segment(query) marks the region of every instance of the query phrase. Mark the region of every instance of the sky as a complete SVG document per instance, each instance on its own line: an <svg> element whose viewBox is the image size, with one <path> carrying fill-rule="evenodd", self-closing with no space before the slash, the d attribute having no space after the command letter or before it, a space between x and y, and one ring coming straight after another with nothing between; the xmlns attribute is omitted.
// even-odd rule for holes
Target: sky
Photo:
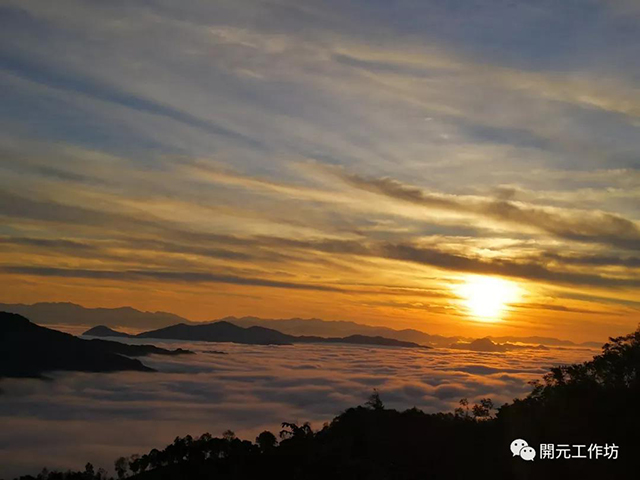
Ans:
<svg viewBox="0 0 640 480"><path fill-rule="evenodd" d="M304 317L345 320L452 335L548 335L577 340L599 340L633 330L640 321L640 47L640 4L634 0L306 1L89 1L3 0L0 13L0 302L70 301L90 307L131 306L148 311L171 311L196 321L245 314L271 318Z"/></svg>

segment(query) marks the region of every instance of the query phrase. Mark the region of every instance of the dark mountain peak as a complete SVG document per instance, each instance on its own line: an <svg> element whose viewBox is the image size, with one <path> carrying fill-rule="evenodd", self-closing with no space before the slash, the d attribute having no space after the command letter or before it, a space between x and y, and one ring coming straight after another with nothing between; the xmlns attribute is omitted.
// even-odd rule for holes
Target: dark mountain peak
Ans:
<svg viewBox="0 0 640 480"><path fill-rule="evenodd" d="M109 344L117 342L106 342L101 346L97 347L89 341L78 338L66 333L48 329L34 324L21 315L3 312L0 315L0 377L39 377L46 371L65 370L100 372L126 370L153 371L139 361L112 352Z"/></svg>
<svg viewBox="0 0 640 480"><path fill-rule="evenodd" d="M274 330L268 329L262 327L250 328L244 328L226 321L219 321L212 323L205 323L197 325L178 324L167 327L138 334L137 337L144 338L170 339L192 341L225 342L230 342L248 344L290 344L293 337Z"/></svg>
<svg viewBox="0 0 640 480"><path fill-rule="evenodd" d="M113 309L113 310L123 312L133 312L150 313L148 312L142 312L133 308L134 307L126 306L121 306L123 307L118 307Z"/></svg>
<svg viewBox="0 0 640 480"><path fill-rule="evenodd" d="M103 325L99 325L88 330L81 335L85 336L106 337L130 337L133 336L123 332L117 331L108 327Z"/></svg>
<svg viewBox="0 0 640 480"><path fill-rule="evenodd" d="M421 348L428 349L432 347L425 346L412 342L398 340L381 336L371 336L356 334L355 334L344 337L331 337L327 338L317 337L307 337L307 342L310 339L314 339L314 341L322 343L343 343L361 345L396 347L411 348ZM303 340L304 337L297 337Z"/></svg>
<svg viewBox="0 0 640 480"><path fill-rule="evenodd" d="M250 327L244 329L246 330L254 331L269 332L273 332L282 333L277 330L272 328L271 328L259 326L254 326ZM236 328L243 328L236 325L232 325Z"/></svg>
<svg viewBox="0 0 640 480"><path fill-rule="evenodd" d="M208 323L207 325L214 325L223 326L229 328L242 328L228 321L224 320L220 320L212 323Z"/></svg>
<svg viewBox="0 0 640 480"><path fill-rule="evenodd" d="M3 310L0 314L1 318L5 321L9 323L11 322L24 323L31 323L27 318L21 315L9 312L4 312Z"/></svg>
<svg viewBox="0 0 640 480"><path fill-rule="evenodd" d="M171 351L150 345L128 345L123 343L98 339L82 339L66 333L50 329L34 324L22 315L0 311L0 377L39 377L46 372L59 370L93 372L109 372L126 370L143 371L154 371L133 357L151 354L172 355L191 353L185 350L177 350Z"/></svg>
<svg viewBox="0 0 640 480"><path fill-rule="evenodd" d="M227 342L246 344L275 345L287 345L295 343L346 343L351 344L419 348L428 348L417 343L389 338L380 335L372 336L357 334L344 337L328 337L304 335L300 336L287 334L275 329L258 325L240 326L225 320L221 320L216 322L191 325L180 324L138 334L137 336L143 338L154 338L192 341Z"/></svg>
<svg viewBox="0 0 640 480"><path fill-rule="evenodd" d="M0 332L5 333L21 330L29 329L33 324L25 317L21 315L13 313L7 312L0 312Z"/></svg>

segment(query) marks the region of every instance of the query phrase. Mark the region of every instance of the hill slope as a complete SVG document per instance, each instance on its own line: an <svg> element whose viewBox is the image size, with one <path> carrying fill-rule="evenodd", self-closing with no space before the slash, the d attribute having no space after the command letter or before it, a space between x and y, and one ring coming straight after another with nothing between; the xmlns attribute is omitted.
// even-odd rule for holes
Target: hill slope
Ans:
<svg viewBox="0 0 640 480"><path fill-rule="evenodd" d="M20 315L0 311L0 377L40 377L45 372L59 370L94 372L108 372L125 370L144 371L154 371L137 360L129 357L151 354L175 354L188 353L183 350L170 351L149 345L136 346L102 340L84 340L68 334L36 325Z"/></svg>

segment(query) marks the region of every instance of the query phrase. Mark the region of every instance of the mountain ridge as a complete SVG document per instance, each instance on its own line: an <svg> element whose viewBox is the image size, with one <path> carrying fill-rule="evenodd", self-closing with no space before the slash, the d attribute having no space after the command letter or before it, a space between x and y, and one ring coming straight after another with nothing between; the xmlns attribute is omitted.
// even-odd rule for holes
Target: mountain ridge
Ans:
<svg viewBox="0 0 640 480"><path fill-rule="evenodd" d="M286 319L264 319L250 316L246 317L227 317L220 319L242 326L260 324L274 328L278 328L282 331L289 334L302 334L306 332L322 335L323 328L338 327L343 334L361 334L384 337L413 342L436 347L447 347L453 343L462 342L469 343L480 338L461 336L446 336L430 334L416 329L406 329L398 330L387 327L366 325L350 321L329 321L315 318L309 319L296 318ZM488 336L488 338L497 343L516 343L539 344L554 346L580 346L599 347L605 342L586 342L578 343L553 337L533 336L522 337L512 336Z"/></svg>
<svg viewBox="0 0 640 480"><path fill-rule="evenodd" d="M296 343L338 343L381 346L416 348L432 348L415 343L397 340L379 336L372 337L363 335L354 335L343 337L295 336L286 334L276 330L258 326L242 327L226 321L220 321L198 325L188 325L183 323L133 335L122 333L104 326L94 327L83 334L83 336L103 336L176 340L193 341L226 342L245 344L268 345L290 345Z"/></svg>
<svg viewBox="0 0 640 480"><path fill-rule="evenodd" d="M476 339L470 342L460 342L449 345L449 348L463 350L482 352L505 352L513 350L531 349L542 350L549 350L546 346L539 344L535 346L531 345L514 344L509 342L501 343L496 343L489 337Z"/></svg>
<svg viewBox="0 0 640 480"><path fill-rule="evenodd" d="M181 323L188 325L200 325L225 321L243 327L260 326L274 329L289 335L308 336L343 337L354 335L380 336L397 340L411 342L434 347L447 347L453 343L464 342L469 343L477 338L465 336L447 336L432 334L416 329L395 329L388 327L368 325L346 320L326 320L315 318L264 319L253 316L236 317L228 316L220 319L203 322L194 322L173 313L159 311L155 312L141 311L128 306L115 308L88 308L69 302L40 302L31 305L25 304L0 304L0 310L21 314L40 324L50 325L57 324L95 326L101 325L114 328L129 328L139 330L159 329ZM578 342L542 336L488 336L495 343L517 343L540 344L552 346L576 346L599 347L605 342Z"/></svg>
<svg viewBox="0 0 640 480"><path fill-rule="evenodd" d="M19 314L31 319L34 323L41 324L92 325L103 325L115 327L138 328L149 328L167 326L177 323L195 323L173 313L159 311L151 312L138 310L128 306L113 308L90 308L70 302L39 302L34 304L10 304L0 303L0 311L4 311Z"/></svg>

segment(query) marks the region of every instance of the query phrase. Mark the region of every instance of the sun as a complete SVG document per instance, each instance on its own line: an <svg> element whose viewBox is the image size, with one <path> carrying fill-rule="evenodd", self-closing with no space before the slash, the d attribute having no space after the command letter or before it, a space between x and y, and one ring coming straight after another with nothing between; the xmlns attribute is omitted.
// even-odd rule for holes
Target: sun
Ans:
<svg viewBox="0 0 640 480"><path fill-rule="evenodd" d="M521 289L513 282L494 277L482 276L477 276L467 276L464 283L456 288L457 292L470 315L481 321L497 321L503 316L509 304L518 300L521 294Z"/></svg>

